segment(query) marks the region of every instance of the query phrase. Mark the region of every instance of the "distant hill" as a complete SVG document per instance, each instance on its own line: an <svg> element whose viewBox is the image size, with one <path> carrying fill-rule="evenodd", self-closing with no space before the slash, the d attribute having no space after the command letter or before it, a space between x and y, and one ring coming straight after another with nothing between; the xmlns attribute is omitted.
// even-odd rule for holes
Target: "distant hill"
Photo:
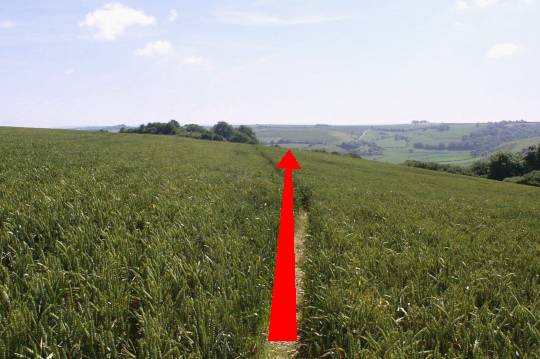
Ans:
<svg viewBox="0 0 540 359"><path fill-rule="evenodd" d="M449 124L418 122L412 124L372 126L342 126L320 125L292 126L258 125L254 129L260 141L266 144L292 148L356 154L364 158L394 163L401 163L407 160L413 160L467 165L477 159L485 157L498 150L509 148L516 152L534 143L540 136L540 123L519 121L513 122L506 122L478 124Z"/></svg>
<svg viewBox="0 0 540 359"><path fill-rule="evenodd" d="M129 128L131 127L123 124L119 124L121 125L103 126L92 126L84 127L70 128L72 129L82 131L97 131L116 132L114 133L119 132L121 128Z"/></svg>

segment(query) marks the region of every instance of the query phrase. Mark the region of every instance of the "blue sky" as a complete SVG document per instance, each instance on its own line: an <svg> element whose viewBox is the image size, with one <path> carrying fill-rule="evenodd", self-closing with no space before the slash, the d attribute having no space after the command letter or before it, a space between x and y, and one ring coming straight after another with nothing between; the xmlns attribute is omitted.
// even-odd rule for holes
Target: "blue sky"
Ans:
<svg viewBox="0 0 540 359"><path fill-rule="evenodd" d="M286 0L154 1L128 0L117 2L89 0L19 0L4 2L0 8L0 125L50 127L141 123L175 118L181 123L211 124L223 120L236 124L274 123L279 124L368 124L401 123L419 120L450 122L478 122L523 119L540 122L540 0L413 0L409 1L353 0Z"/></svg>

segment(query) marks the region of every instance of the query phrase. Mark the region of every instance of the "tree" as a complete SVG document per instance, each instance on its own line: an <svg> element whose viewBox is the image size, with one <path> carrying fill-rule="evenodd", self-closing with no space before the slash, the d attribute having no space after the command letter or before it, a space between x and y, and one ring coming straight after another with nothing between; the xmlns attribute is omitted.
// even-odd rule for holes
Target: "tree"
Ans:
<svg viewBox="0 0 540 359"><path fill-rule="evenodd" d="M174 122L176 122L177 125L178 123L174 120L169 122L163 126L159 127L158 133L169 135L175 134L175 130L180 126L175 126Z"/></svg>
<svg viewBox="0 0 540 359"><path fill-rule="evenodd" d="M236 130L235 130L230 138L231 143L232 142L241 143L252 143L252 141L250 137L249 137L245 134Z"/></svg>
<svg viewBox="0 0 540 359"><path fill-rule="evenodd" d="M195 124L187 124L189 125L185 125L184 127L187 132L198 132L203 133L208 132L208 130L202 126Z"/></svg>
<svg viewBox="0 0 540 359"><path fill-rule="evenodd" d="M536 158L536 170L540 170L540 143L537 147Z"/></svg>
<svg viewBox="0 0 540 359"><path fill-rule="evenodd" d="M216 124L212 129L214 133L221 136L227 140L230 140L234 132L234 129L231 125L226 122L221 121Z"/></svg>
<svg viewBox="0 0 540 359"><path fill-rule="evenodd" d="M244 134L250 138L252 144L253 143L258 143L258 140L256 135L252 128L247 126L241 125L238 129L239 132Z"/></svg>
<svg viewBox="0 0 540 359"><path fill-rule="evenodd" d="M169 125L170 124L175 128L180 128L180 125L176 120L172 119L169 121Z"/></svg>
<svg viewBox="0 0 540 359"><path fill-rule="evenodd" d="M483 160L478 160L480 161L476 161L470 166L470 170L472 174L477 176L484 177L488 176L489 172L489 163Z"/></svg>
<svg viewBox="0 0 540 359"><path fill-rule="evenodd" d="M537 146L530 146L528 149L525 153L523 158L526 169L528 171L540 170L540 144Z"/></svg>
<svg viewBox="0 0 540 359"><path fill-rule="evenodd" d="M499 180L503 180L504 178L518 176L522 173L522 168L521 164L519 160L514 154L507 152L498 152L490 157L488 168L488 178L493 179Z"/></svg>

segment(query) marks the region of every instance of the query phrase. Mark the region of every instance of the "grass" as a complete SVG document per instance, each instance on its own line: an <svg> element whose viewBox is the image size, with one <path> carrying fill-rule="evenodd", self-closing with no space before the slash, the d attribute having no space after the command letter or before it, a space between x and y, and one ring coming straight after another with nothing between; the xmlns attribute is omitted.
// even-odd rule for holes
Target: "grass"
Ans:
<svg viewBox="0 0 540 359"><path fill-rule="evenodd" d="M367 158L370 159L383 160L390 163L402 163L408 160L414 160L428 162L434 162L461 165L467 165L479 159L470 156L470 151L431 151L414 149L413 152L405 151L399 148L397 149L392 148L390 149L386 149L383 157Z"/></svg>
<svg viewBox="0 0 540 359"><path fill-rule="evenodd" d="M530 146L534 146L540 144L540 137L533 137L525 139L505 143L501 145L496 148L496 151L517 152L519 152L524 149L526 149Z"/></svg>
<svg viewBox="0 0 540 359"><path fill-rule="evenodd" d="M327 354L336 357L509 357L540 356L540 220L540 191L507 184L335 156L331 159L323 154L301 152L298 159L303 166L300 182L313 189L310 210L310 240L307 245L307 259L305 269L305 302L303 306L302 338L304 357L314 357Z"/></svg>
<svg viewBox="0 0 540 359"><path fill-rule="evenodd" d="M334 143L339 144L342 142L352 140L351 136L343 131L335 130L325 126L304 126L300 125L296 126L266 126L261 125L257 126L254 126L257 136L263 143L277 142L283 140L287 143L304 144L307 142L315 144L321 144L325 145Z"/></svg>
<svg viewBox="0 0 540 359"><path fill-rule="evenodd" d="M277 176L266 160L248 146L219 145L164 136L118 135L56 131L0 129L0 190L0 357L10 357L15 354L31 357L52 355L56 357L179 357L214 357L249 356L260 350L271 287L279 202L276 182Z"/></svg>
<svg viewBox="0 0 540 359"><path fill-rule="evenodd" d="M284 150L258 146L208 142L165 136L128 135L0 128L0 329L0 357L156 357L222 358L264 355L279 214L282 174L273 168ZM302 357L517 357L540 357L540 189L530 187L299 150L296 154L303 168L295 177L297 205L309 210L309 233L305 250L301 335Z"/></svg>

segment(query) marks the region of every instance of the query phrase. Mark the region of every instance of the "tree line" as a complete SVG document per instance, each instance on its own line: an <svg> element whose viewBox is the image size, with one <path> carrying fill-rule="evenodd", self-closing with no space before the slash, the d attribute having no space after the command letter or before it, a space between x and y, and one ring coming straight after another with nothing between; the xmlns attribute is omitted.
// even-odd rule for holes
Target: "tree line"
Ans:
<svg viewBox="0 0 540 359"><path fill-rule="evenodd" d="M147 124L142 124L135 128L128 128L124 127L120 129L120 133L132 133L162 135L173 135L193 138L205 140L224 141L255 144L259 143L255 133L251 127L245 126L240 126L236 128L226 122L221 121L210 128L208 128L195 124L189 124L182 126L175 120L171 120L167 123L157 122L151 122Z"/></svg>
<svg viewBox="0 0 540 359"><path fill-rule="evenodd" d="M467 167L431 162L426 162L410 160L403 163L408 166L465 175L483 177L496 180L538 186L540 186L540 144L536 146L531 146L520 153L502 152L498 152L494 154L486 160L480 160Z"/></svg>

